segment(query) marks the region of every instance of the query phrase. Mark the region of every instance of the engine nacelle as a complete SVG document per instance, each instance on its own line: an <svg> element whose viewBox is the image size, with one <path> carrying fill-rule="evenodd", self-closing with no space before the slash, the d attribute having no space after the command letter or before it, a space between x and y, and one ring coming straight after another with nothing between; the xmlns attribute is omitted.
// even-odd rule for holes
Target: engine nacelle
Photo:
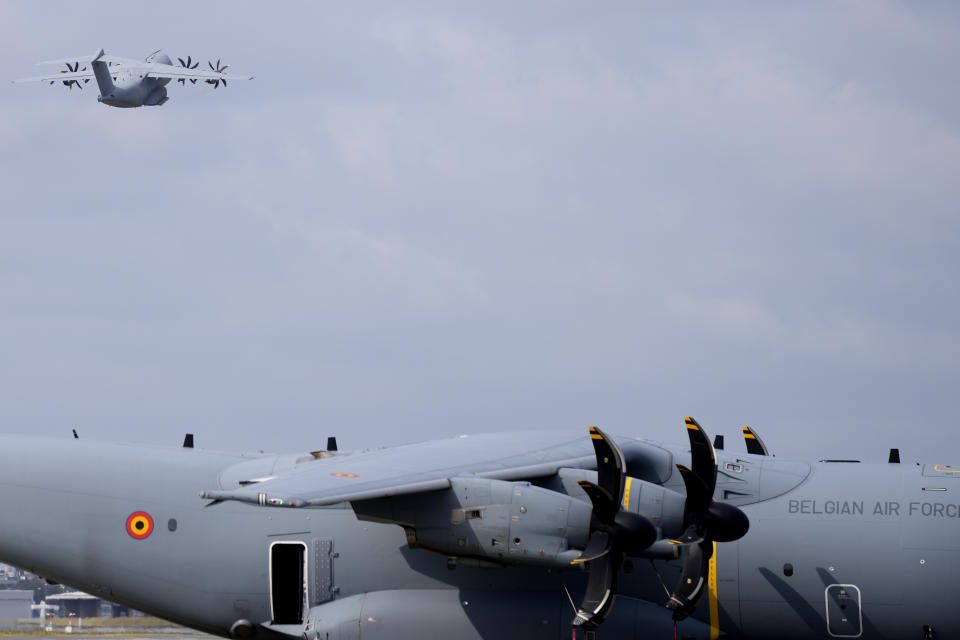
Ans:
<svg viewBox="0 0 960 640"><path fill-rule="evenodd" d="M501 564L514 564L568 567L587 544L592 510L590 505L577 498L523 482L513 482L471 477L451 478L451 487L443 491L356 502L353 507L357 517L363 520L398 524L405 529L410 547L426 549L454 557L477 558Z"/></svg>
<svg viewBox="0 0 960 640"><path fill-rule="evenodd" d="M638 478L627 478L624 509L643 516L650 520L661 532L661 536L669 538L679 536L684 530L685 495L655 483L642 480ZM597 483L597 471L574 468L561 468L556 475L544 484L545 487L589 502L589 498L579 485L580 480Z"/></svg>

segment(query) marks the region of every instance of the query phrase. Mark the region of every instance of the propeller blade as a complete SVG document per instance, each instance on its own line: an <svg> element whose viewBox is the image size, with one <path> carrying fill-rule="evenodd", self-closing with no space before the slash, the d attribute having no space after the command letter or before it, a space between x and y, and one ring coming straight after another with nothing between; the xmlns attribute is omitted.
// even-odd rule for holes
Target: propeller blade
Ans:
<svg viewBox="0 0 960 640"><path fill-rule="evenodd" d="M588 481L582 480L577 483L585 492L590 499L593 507L594 514L601 523L612 525L616 514L619 509L619 504L607 490Z"/></svg>
<svg viewBox="0 0 960 640"><path fill-rule="evenodd" d="M703 532L700 526L696 524L692 524L679 537L669 540L669 544L683 546L698 544L704 540Z"/></svg>
<svg viewBox="0 0 960 640"><path fill-rule="evenodd" d="M597 460L598 484L614 498L619 506L624 490L626 463L622 452L613 440L597 427L593 426L589 429Z"/></svg>
<svg viewBox="0 0 960 640"><path fill-rule="evenodd" d="M685 619L694 611L707 586L709 579L709 561L713 554L714 543L706 541L686 547L686 553L679 583L672 593L666 607L673 611L673 621L679 621Z"/></svg>
<svg viewBox="0 0 960 640"><path fill-rule="evenodd" d="M192 84L196 84L197 80L196 79L192 79L190 80Z"/></svg>
<svg viewBox="0 0 960 640"><path fill-rule="evenodd" d="M184 67L189 66L184 61L182 58L178 57L177 59L182 67Z"/></svg>
<svg viewBox="0 0 960 640"><path fill-rule="evenodd" d="M712 494L701 478L694 472L682 465L678 464L676 466L682 477L686 490L687 495L686 502L686 510L692 516L698 516L705 513L709 507L712 499Z"/></svg>
<svg viewBox="0 0 960 640"><path fill-rule="evenodd" d="M216 71L216 70L211 61L208 60L208 64L211 70Z"/></svg>
<svg viewBox="0 0 960 640"><path fill-rule="evenodd" d="M189 68L194 69L196 69L199 65L199 61L197 61Z"/></svg>
<svg viewBox="0 0 960 640"><path fill-rule="evenodd" d="M592 561L605 555L610 552L611 548L610 536L606 532L596 530L590 534L587 546L579 557L572 562L577 563Z"/></svg>
<svg viewBox="0 0 960 640"><path fill-rule="evenodd" d="M217 66L217 68L218 70L221 64L221 59L218 59Z"/></svg>
<svg viewBox="0 0 960 640"><path fill-rule="evenodd" d="M717 470L717 460L715 451L711 442L702 428L693 418L688 416L685 421L691 448L692 464L693 471L705 484L711 497L715 489Z"/></svg>
<svg viewBox="0 0 960 640"><path fill-rule="evenodd" d="M222 82L225 87L227 86L227 82L226 80L222 80Z"/></svg>
<svg viewBox="0 0 960 640"><path fill-rule="evenodd" d="M592 561L589 566L590 571L587 588L582 602L572 623L572 627L594 629L602 623L612 608L615 599L617 576L622 559L622 555L618 553L609 553Z"/></svg>
<svg viewBox="0 0 960 640"><path fill-rule="evenodd" d="M757 432L748 426L744 425L742 428L743 435L748 453L756 455L769 456L769 451Z"/></svg>
<svg viewBox="0 0 960 640"><path fill-rule="evenodd" d="M189 68L193 68L190 66L191 60L191 58L188 54L188 57L186 65Z"/></svg>

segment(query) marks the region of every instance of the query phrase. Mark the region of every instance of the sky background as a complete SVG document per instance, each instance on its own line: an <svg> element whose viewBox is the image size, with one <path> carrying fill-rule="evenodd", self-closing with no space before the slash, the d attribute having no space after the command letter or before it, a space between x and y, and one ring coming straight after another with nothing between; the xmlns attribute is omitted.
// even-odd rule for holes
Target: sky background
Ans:
<svg viewBox="0 0 960 640"><path fill-rule="evenodd" d="M960 7L953 3L765 3L605 4L601 10L580 2L375 4L178 2L2 3L0 77L39 76L38 60L96 52L141 58L160 48L172 56L222 60L257 78L223 88L170 84L167 105L128 110L100 106L94 82L82 90L0 82L0 430L174 444L189 430L204 448L287 451L321 448L331 434L347 449L482 431L599 426L613 433L684 442L683 415L694 415L710 434L726 433L729 449L742 450L738 426L751 424L778 456L860 458L881 463L892 445L908 460L960 462L960 439L953 423L960 372L958 269L960 170Z"/></svg>

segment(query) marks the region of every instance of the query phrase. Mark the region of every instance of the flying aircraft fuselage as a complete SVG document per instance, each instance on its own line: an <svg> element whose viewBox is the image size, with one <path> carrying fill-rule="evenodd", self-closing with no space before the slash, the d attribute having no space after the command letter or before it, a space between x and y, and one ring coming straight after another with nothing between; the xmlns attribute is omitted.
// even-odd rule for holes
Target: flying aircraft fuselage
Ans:
<svg viewBox="0 0 960 640"><path fill-rule="evenodd" d="M102 62L92 62L102 92L98 97L98 101L106 105L123 108L134 108L145 105L159 105L166 101L167 97L166 85L170 82L170 78L153 78L146 75L150 64L157 63L172 65L171 59L164 52L150 55L145 61L146 65L135 67L124 66L110 67ZM101 80L101 75L105 73L111 78L112 84Z"/></svg>
<svg viewBox="0 0 960 640"><path fill-rule="evenodd" d="M211 505L197 494L212 487L231 488L302 465L325 465L311 456L242 455L191 449L12 436L1 436L6 461L0 468L0 560L68 585L204 631L234 637L292 635L282 624L272 630L260 625L280 617L279 610L302 598L307 638L570 638L571 605L585 589L586 573L577 567L504 566L470 557L457 558L416 547L400 525L359 519L349 503L319 508L275 508L228 501ZM718 450L719 479L715 498L736 500L750 520L749 532L736 542L716 543L709 593L679 630L691 637L811 639L845 637L902 639L959 637L960 503L956 469L946 465L806 463ZM669 638L673 627L663 603L680 570L679 560L634 558L623 565L615 609L595 633L597 638ZM677 462L689 461L689 450L669 447ZM675 473L665 486L680 486Z"/></svg>

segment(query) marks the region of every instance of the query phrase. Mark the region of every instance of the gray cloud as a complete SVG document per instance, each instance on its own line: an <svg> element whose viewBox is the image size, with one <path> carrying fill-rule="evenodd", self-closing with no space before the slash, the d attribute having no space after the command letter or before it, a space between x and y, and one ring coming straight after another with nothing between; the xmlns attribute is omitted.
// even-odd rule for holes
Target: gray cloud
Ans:
<svg viewBox="0 0 960 640"><path fill-rule="evenodd" d="M951 6L854 3L818 7L658 10L627 4L588 14L575 4L385 7L191 5L109 4L45 8L9 3L0 69L9 79L33 74L32 61L97 49L139 57L160 46L173 55L220 56L257 79L221 90L174 86L164 108L125 111L96 105L94 89L8 85L0 89L0 173L6 201L0 214L0 379L4 429L66 435L74 425L93 437L175 443L189 429L211 448L314 448L331 432L351 447L465 432L598 424L614 432L679 440L683 414L696 415L709 431L731 434L742 423L754 424L780 455L884 457L886 446L901 446L907 459L955 453L947 421L958 376L957 293L958 95L949 64L958 57L958 12Z"/></svg>

